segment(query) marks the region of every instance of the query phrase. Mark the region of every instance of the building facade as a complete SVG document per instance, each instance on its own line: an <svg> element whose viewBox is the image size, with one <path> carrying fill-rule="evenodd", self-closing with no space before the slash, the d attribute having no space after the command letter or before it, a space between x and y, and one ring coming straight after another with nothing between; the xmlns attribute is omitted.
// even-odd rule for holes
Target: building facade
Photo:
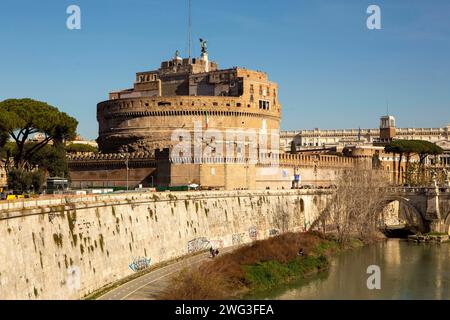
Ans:
<svg viewBox="0 0 450 320"><path fill-rule="evenodd" d="M450 123L446 127L438 128L395 128L395 119L391 115L389 119L381 119L381 123L380 128L366 129L341 129L321 130L317 128L312 130L284 131L280 132L280 145L283 151L290 151L292 141L294 141L297 148L301 150L316 147L323 147L339 145L343 146L358 143L367 143L371 144L385 141L387 138L391 137L394 139L423 140L435 143L446 149L450 139ZM393 126L388 123L393 120Z"/></svg>

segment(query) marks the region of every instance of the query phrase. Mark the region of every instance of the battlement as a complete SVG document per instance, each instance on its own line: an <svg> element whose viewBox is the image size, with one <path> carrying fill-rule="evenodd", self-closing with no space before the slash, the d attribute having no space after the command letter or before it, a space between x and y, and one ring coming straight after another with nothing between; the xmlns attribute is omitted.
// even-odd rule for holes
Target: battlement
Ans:
<svg viewBox="0 0 450 320"><path fill-rule="evenodd" d="M306 166L329 167L337 167L341 168L352 167L356 165L360 160L354 158L330 155L310 155L294 154L290 154L280 153L279 156L279 162L280 166L301 166L308 167Z"/></svg>
<svg viewBox="0 0 450 320"><path fill-rule="evenodd" d="M75 154L73 155L69 154L66 158L70 161L78 161L99 160L121 160L123 161L127 159L147 159L151 157L151 154L148 152L135 152L131 153L93 153Z"/></svg>

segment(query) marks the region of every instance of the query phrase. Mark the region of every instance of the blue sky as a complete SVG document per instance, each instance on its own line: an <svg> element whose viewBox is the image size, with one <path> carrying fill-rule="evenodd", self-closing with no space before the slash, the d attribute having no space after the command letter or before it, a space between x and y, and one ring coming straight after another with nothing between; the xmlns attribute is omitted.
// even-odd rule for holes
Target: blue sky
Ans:
<svg viewBox="0 0 450 320"><path fill-rule="evenodd" d="M443 126L450 122L450 0L420 0L294 0L230 0L224 1L192 0L194 53L199 54L198 37L207 38L210 59L217 61L222 68L240 66L267 72L271 80L278 82L283 110L282 129L318 128L377 127L379 116L385 113L387 102L391 114L396 116L398 126L434 127ZM58 107L79 120L79 133L86 138L97 138L96 103L107 99L108 91L131 87L136 72L158 68L160 61L171 58L177 48L184 54L186 47L187 0L160 1L144 0L1 0L0 5L0 100L8 98L29 97L47 102ZM73 3L81 7L82 30L71 30L66 29L66 8ZM366 26L367 7L372 4L380 5L381 10L382 30L368 30Z"/></svg>

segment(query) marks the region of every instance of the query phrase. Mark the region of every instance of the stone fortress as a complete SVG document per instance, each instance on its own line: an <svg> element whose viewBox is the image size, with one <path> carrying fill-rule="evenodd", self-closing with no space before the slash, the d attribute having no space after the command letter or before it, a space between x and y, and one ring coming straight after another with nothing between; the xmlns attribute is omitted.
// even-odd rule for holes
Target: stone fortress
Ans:
<svg viewBox="0 0 450 320"><path fill-rule="evenodd" d="M336 169L354 166L355 159L329 155L317 156L280 154L279 138L281 107L278 100L278 88L276 83L269 81L267 74L238 67L221 70L215 62L209 61L205 42L202 42L201 58L181 58L177 52L171 60L162 62L158 70L137 73L133 88L109 93L109 100L99 103L97 107L97 117L99 125L99 154L74 156L70 158L69 165L73 187L114 187L127 185L131 188L157 186L179 186L196 184L205 189L235 190L246 189L291 188L295 173L302 168L305 179L317 183L330 183L337 173ZM171 154L178 144L186 144L192 152ZM235 133L231 138L226 134L230 131ZM257 159L250 157L253 149ZM177 135L178 130L184 130L184 134ZM321 171L317 172L317 167L324 167ZM200 154L196 153L196 148L200 150Z"/></svg>
<svg viewBox="0 0 450 320"><path fill-rule="evenodd" d="M332 184L340 170L358 165L372 166L372 157L377 156L392 178L396 177L396 170L404 170L403 166L395 169L396 158L384 153L383 144L396 139L420 139L435 142L447 151L438 160L446 165L450 163L449 127L433 129L396 128L394 117L388 115L381 117L379 129L309 130L280 132L281 108L278 98L278 85L270 81L266 73L238 67L219 69L218 64L209 60L205 41L201 41L201 58L181 58L177 51L171 60L162 62L158 70L137 72L133 88L111 92L107 101L100 102L97 107L97 118L99 125L99 154L78 155L69 157L70 174L73 188L100 187L173 187L197 184L203 189L228 190L287 189L300 184L326 186ZM177 149L180 145L184 147L181 151ZM228 132L235 133L230 138ZM253 151L257 157L251 157Z"/></svg>

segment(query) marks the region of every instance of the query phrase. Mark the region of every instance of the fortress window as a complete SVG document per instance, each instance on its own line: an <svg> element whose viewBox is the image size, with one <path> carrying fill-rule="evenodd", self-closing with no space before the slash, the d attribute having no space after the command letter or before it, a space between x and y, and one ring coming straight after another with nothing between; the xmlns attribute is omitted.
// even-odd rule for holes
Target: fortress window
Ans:
<svg viewBox="0 0 450 320"><path fill-rule="evenodd" d="M148 107L149 105L149 103L145 103L145 106Z"/></svg>
<svg viewBox="0 0 450 320"><path fill-rule="evenodd" d="M160 101L162 102L158 102L158 106L171 106L171 103L170 102L166 102Z"/></svg>
<svg viewBox="0 0 450 320"><path fill-rule="evenodd" d="M254 88L253 84L250 84L250 93L253 94L254 92Z"/></svg>
<svg viewBox="0 0 450 320"><path fill-rule="evenodd" d="M269 110L270 102L265 100L259 100L259 108L265 110Z"/></svg>
<svg viewBox="0 0 450 320"><path fill-rule="evenodd" d="M241 107L241 103L237 103L237 107Z"/></svg>
<svg viewBox="0 0 450 320"><path fill-rule="evenodd" d="M213 106L218 106L218 103L217 102L213 102Z"/></svg>

